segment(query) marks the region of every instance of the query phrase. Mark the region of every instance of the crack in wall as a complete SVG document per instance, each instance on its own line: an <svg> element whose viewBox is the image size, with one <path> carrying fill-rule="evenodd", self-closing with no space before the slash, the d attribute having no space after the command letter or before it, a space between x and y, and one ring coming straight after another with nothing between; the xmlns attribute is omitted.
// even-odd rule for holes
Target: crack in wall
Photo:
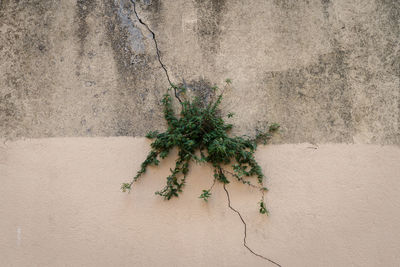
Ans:
<svg viewBox="0 0 400 267"><path fill-rule="evenodd" d="M259 254L255 252L248 246L246 241L247 237L247 225L242 216L240 212L231 206L230 197L228 190L226 189L226 185L224 182L223 187L224 191L226 192L228 203L228 207L233 211L238 214L238 215L244 226L244 233L243 244L252 254L272 263L277 266L281 267L281 265L274 261Z"/></svg>
<svg viewBox="0 0 400 267"><path fill-rule="evenodd" d="M181 100L177 94L176 87L171 81L167 70L165 66L161 60L160 53L155 35L155 33L150 29L148 25L141 20L136 10L135 0L131 0L132 3L134 8L134 12L139 22L146 27L149 32L151 32L155 45L155 46L157 53L158 60L166 75L169 83L174 90L175 96L179 101L182 104ZM241 220L244 226L244 233L243 246L251 252L252 254L272 263L277 266L281 266L276 262L261 255L255 252L248 246L246 242L247 236L247 225L240 213L240 212L235 209L231 206L229 193L224 183L223 187L226 193L228 201L228 207L232 210L237 213Z"/></svg>
<svg viewBox="0 0 400 267"><path fill-rule="evenodd" d="M133 11L129 8L124 8L124 5L125 1L118 0L114 0L114 1L117 6L117 13L121 21L121 23L125 28L128 32L127 40L132 51L138 54L144 54L145 52L145 47L143 37L144 37L141 31L136 27L134 25L130 17Z"/></svg>
<svg viewBox="0 0 400 267"><path fill-rule="evenodd" d="M174 94L178 101L182 104L182 100L180 98L177 93L177 88L171 81L166 67L163 63L161 59L160 52L158 46L158 45L155 34L146 23L143 22L140 18L136 10L136 5L135 0L131 0L131 2L133 5L133 9L136 16L139 22L146 27L146 28L152 35L153 40L155 44L156 51L158 60L161 66L164 71L168 81L170 85L174 90Z"/></svg>
<svg viewBox="0 0 400 267"><path fill-rule="evenodd" d="M147 28L147 29L152 35L154 41L158 59L159 62L166 75L167 78L170 85L174 90L175 96L179 101L182 104L181 100L177 94L177 88L171 81L167 70L161 59L157 41L154 33L145 22L142 21L137 12L135 0L130 0L133 5L133 10L139 22ZM235 209L231 206L229 193L226 187L223 183L223 187L226 193L228 201L228 207L232 210L237 213L241 220L244 226L244 233L243 246L249 250L252 254L272 263L277 266L282 267L278 263L259 254L255 252L248 246L246 242L247 236L247 225L240 213L240 212Z"/></svg>
<svg viewBox="0 0 400 267"><path fill-rule="evenodd" d="M135 1L138 14L134 14L131 0L73 0L55 6L52 0L4 1L0 2L0 86L0 136L12 138L70 136L143 136L151 129L163 130L162 106L158 104L169 82L182 86L182 76L187 77L187 89L207 102L211 94L204 89L209 84L230 76L235 76L232 94L224 100L229 109L241 106L234 120L236 133L252 135L257 121L278 121L283 127L277 143L315 142L319 143L336 142L353 143L400 144L400 65L399 26L400 2L395 0L355 2L344 5L330 0L320 0L308 3L284 0L252 4L214 0L173 1L147 0ZM155 39L137 19L136 15L156 33ZM236 15L250 22L245 24L233 20ZM157 42L161 49L156 56L153 42ZM203 71L209 74L207 79L200 78ZM216 55L210 47L218 48ZM166 80L166 69L171 81ZM315 52L310 57L311 46ZM317 41L309 42L310 36Z"/></svg>

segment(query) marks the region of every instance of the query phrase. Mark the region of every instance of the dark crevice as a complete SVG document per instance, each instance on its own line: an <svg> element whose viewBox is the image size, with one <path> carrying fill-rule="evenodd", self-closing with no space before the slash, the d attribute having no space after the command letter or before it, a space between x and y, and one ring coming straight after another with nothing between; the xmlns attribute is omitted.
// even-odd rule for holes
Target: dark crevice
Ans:
<svg viewBox="0 0 400 267"><path fill-rule="evenodd" d="M259 254L255 252L248 246L246 241L247 237L247 225L239 211L234 208L231 206L230 197L228 190L226 189L226 185L224 182L223 187L226 193L228 201L228 207L233 211L238 214L238 215L242 222L244 226L244 233L243 244L252 254L272 263L277 266L281 267L281 265L274 261L265 257L265 256Z"/></svg>
<svg viewBox="0 0 400 267"><path fill-rule="evenodd" d="M135 14L136 17L141 24L145 26L148 31L152 34L153 42L154 40L157 56L158 60L166 75L168 81L170 85L174 90L174 94L178 101L182 104L182 102L178 95L177 91L177 87L171 82L168 72L165 65L163 63L161 59L160 52L158 46L158 45L155 34L146 23L144 23L138 15L137 11L136 10L136 5L135 0L131 0L131 2L133 5L133 10Z"/></svg>

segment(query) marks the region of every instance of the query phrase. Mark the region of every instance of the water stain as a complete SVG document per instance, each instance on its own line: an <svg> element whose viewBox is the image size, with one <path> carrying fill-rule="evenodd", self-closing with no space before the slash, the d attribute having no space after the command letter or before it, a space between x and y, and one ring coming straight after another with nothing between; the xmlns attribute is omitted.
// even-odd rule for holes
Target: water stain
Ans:
<svg viewBox="0 0 400 267"><path fill-rule="evenodd" d="M33 111L42 110L44 114L49 100L53 96L54 88L50 86L49 78L54 69L52 63L52 56L49 52L52 48L52 43L49 37L51 25L54 20L54 1L48 0L34 0L30 1L6 1L1 3L0 16L0 56L1 60L0 69L0 136L11 138L22 136L29 136L32 132L36 131L32 122L35 115L28 111Z"/></svg>
<svg viewBox="0 0 400 267"><path fill-rule="evenodd" d="M76 34L78 37L80 45L80 49L79 54L81 57L84 53L84 48L86 39L89 33L89 27L87 23L87 18L89 15L94 9L96 5L96 1L94 0L77 0L76 5L76 12L78 28Z"/></svg>
<svg viewBox="0 0 400 267"><path fill-rule="evenodd" d="M11 93L8 93L4 95L0 95L0 121L2 125L2 127L0 127L0 136L6 136L11 133L10 132L15 126L16 123L20 123L22 120L24 113L21 109L21 107L15 103L15 97L13 97Z"/></svg>
<svg viewBox="0 0 400 267"><path fill-rule="evenodd" d="M226 4L226 0L196 0L195 4L198 20L198 27L197 32L199 43L205 55L213 54L217 53L220 47L221 24L223 17L223 12Z"/></svg>
<svg viewBox="0 0 400 267"><path fill-rule="evenodd" d="M126 0L115 0L106 3L105 7L107 38L111 46L115 63L117 68L118 82L118 88L116 92L113 92L114 96L113 110L115 114L111 124L114 131L114 135L144 135L149 129L156 127L162 128L163 123L160 122L162 118L161 107L157 104L162 94L160 91L165 88L156 88L164 80L155 77L164 77L157 60L153 39L149 39L149 34L145 28L140 25L133 11L132 3ZM152 109L151 113L147 112Z"/></svg>
<svg viewBox="0 0 400 267"><path fill-rule="evenodd" d="M321 0L321 3L322 5L324 18L328 20L329 18L329 9L331 2L331 0Z"/></svg>
<svg viewBox="0 0 400 267"><path fill-rule="evenodd" d="M146 14L146 18L151 26L153 30L157 30L159 27L163 22L163 4L161 0L144 0L142 5L141 6L141 10L143 10Z"/></svg>
<svg viewBox="0 0 400 267"><path fill-rule="evenodd" d="M185 81L179 85L182 86L187 90L186 94L188 99L192 99L196 97L200 102L201 106L205 107L207 105L213 100L215 99L215 91L213 88L213 86L210 81L204 79L201 79L197 80L192 80L188 82Z"/></svg>
<svg viewBox="0 0 400 267"><path fill-rule="evenodd" d="M126 31L127 37L126 41L130 46L131 52L137 54L141 54L145 53L145 49L143 39L143 35L140 29L136 27L132 19L135 15L133 11L132 4L129 0L114 0L114 2L117 7L117 12L121 25Z"/></svg>
<svg viewBox="0 0 400 267"><path fill-rule="evenodd" d="M282 71L273 71L265 73L263 83L264 90L259 90L265 92L260 98L265 101L264 105L268 118L272 118L282 125L282 139L286 142L351 142L353 133L352 120L352 91L347 79L348 67L347 59L348 51L337 50L336 51L326 54L320 56L317 63L309 65L304 67Z"/></svg>

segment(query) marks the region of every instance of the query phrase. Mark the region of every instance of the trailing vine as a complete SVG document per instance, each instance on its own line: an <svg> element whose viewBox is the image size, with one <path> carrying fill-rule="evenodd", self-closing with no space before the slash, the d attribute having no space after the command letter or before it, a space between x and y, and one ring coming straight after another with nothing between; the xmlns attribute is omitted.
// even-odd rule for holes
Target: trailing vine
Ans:
<svg viewBox="0 0 400 267"><path fill-rule="evenodd" d="M138 180L146 171L147 167L151 165L158 165L161 159L166 158L174 147L178 148L178 156L175 165L167 179L165 187L155 193L168 200L173 197L177 197L184 187L191 162L200 163L209 163L213 168L214 180L226 184L230 182L228 176L232 177L244 184L258 189L262 194L259 204L259 210L263 215L268 213L264 201L264 194L268 189L263 186L264 175L260 166L257 162L254 155L259 142L266 143L273 133L278 130L279 125L275 123L271 124L267 132L257 134L255 138L244 137L240 136L230 137L228 133L234 125L225 123L218 108L222 98L222 93L205 105L197 98L190 100L183 99L179 118L175 115L172 104L172 98L170 92L173 88L169 88L162 100L164 117L168 126L167 131L160 133L156 131L149 132L146 137L150 139L155 139L151 144L151 150L142 164L140 169L130 182L122 184L122 190L126 191L131 189L134 182ZM200 197L206 201L211 195L211 188L204 190ZM257 176L257 184L253 183L246 178L253 176ZM180 93L185 91L185 87L176 87ZM226 86L230 85L230 80L226 81ZM229 113L228 118L234 115ZM217 91L217 87L212 88Z"/></svg>
<svg viewBox="0 0 400 267"><path fill-rule="evenodd" d="M167 131L160 133L156 131L150 131L145 137L155 140L151 143L151 149L146 158L142 163L139 170L130 182L121 184L122 192L130 191L133 185L146 171L149 165L159 165L161 159L166 158L174 147L178 148L178 157L175 162L175 167L170 169L171 173L166 179L166 186L155 193L168 200L174 197L178 197L184 188L191 163L209 163L213 168L213 182L210 188L204 189L199 197L205 201L211 197L213 188L217 181L222 183L227 196L228 207L238 215L244 225L244 234L243 245L253 254L280 267L280 265L274 261L254 252L246 243L247 233L247 226L241 214L231 206L230 196L225 184L230 183L229 176L244 184L259 190L261 197L258 209L261 214L268 214L264 199L265 192L269 190L263 186L264 175L261 167L255 159L255 152L259 143L265 144L280 127L277 123L270 124L267 131L262 132L258 131L253 139L247 136L236 136L232 137L228 134L234 125L225 122L219 107L222 100L225 89L230 86L231 80L227 78L224 89L221 93L216 86L211 88L214 93L211 101L205 103L197 97L190 99L185 97L186 86L178 86L172 83L165 66L162 62L154 32L140 18L137 13L135 1L131 0L134 12L138 20L152 35L156 48L157 58L167 77L170 86L162 99L164 117L167 123ZM179 102L181 107L179 117L175 114L172 103L172 93ZM257 178L256 184L247 179L254 176ZM227 113L228 118L234 117L234 113Z"/></svg>

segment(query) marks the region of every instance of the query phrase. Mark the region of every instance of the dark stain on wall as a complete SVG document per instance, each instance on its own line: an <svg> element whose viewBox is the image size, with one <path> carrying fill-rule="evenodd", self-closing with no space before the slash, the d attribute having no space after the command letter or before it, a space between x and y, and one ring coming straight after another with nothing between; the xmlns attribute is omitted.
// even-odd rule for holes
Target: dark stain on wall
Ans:
<svg viewBox="0 0 400 267"><path fill-rule="evenodd" d="M2 10L4 10L9 1L10 0L4 0L0 1L0 16L3 15L1 14Z"/></svg>
<svg viewBox="0 0 400 267"><path fill-rule="evenodd" d="M123 24L120 17L118 15L118 7L112 2L106 3L106 21L105 21L108 40L112 48L114 57L118 70L119 79L122 83L127 84L138 82L138 76L144 73L147 69L150 62L154 60L151 56L146 54L145 51L134 51L129 44L129 31ZM123 7L129 10L132 8L128 5ZM129 22L134 25L133 21ZM131 18L133 16L129 13ZM133 26L136 28L137 25Z"/></svg>
<svg viewBox="0 0 400 267"><path fill-rule="evenodd" d="M161 0L144 0L142 5L141 3L140 8L147 14L146 18L151 25L152 29L155 30L161 25L163 21L162 12L163 8L163 4Z"/></svg>
<svg viewBox="0 0 400 267"><path fill-rule="evenodd" d="M387 139L396 140L395 143L400 144L400 72L400 1L396 0L376 0L375 3L377 8L376 11L379 17L379 29L381 30L382 34L378 41L383 44L382 48L377 51L378 56L384 67L385 72L390 75L393 74L397 76L399 80L397 88L397 114L393 114L392 116L397 116L397 127L396 131L390 135L392 129L384 129L388 134ZM387 124L385 124L385 128L387 128Z"/></svg>
<svg viewBox="0 0 400 267"><path fill-rule="evenodd" d="M379 21L381 25L380 28L384 34L386 45L381 54L381 59L386 63L385 66L388 66L400 79L400 13L400 1L396 0L377 0L376 3L377 9L377 13L380 14L380 19Z"/></svg>
<svg viewBox="0 0 400 267"><path fill-rule="evenodd" d="M309 0L298 1L294 0L273 0L273 4L281 8L281 9L292 10L297 8L300 3L302 3L309 4ZM326 0L322 0L320 1L324 1Z"/></svg>
<svg viewBox="0 0 400 267"><path fill-rule="evenodd" d="M5 132L1 133L4 135L8 135L12 134L11 130L16 123L20 123L24 115L23 109L22 111L20 106L19 108L15 103L16 102L15 97L13 97L11 93L9 93L4 95L0 95L0 121L2 125L2 127Z"/></svg>
<svg viewBox="0 0 400 267"><path fill-rule="evenodd" d="M204 54L209 57L214 54L218 52L220 45L220 39L221 31L220 26L223 18L226 1L224 0L196 0L195 3L198 19L198 27L197 31L198 37L199 42Z"/></svg>
<svg viewBox="0 0 400 267"><path fill-rule="evenodd" d="M203 107L210 103L215 97L215 90L212 90L213 86L210 81L209 81L205 79L201 79L197 80L192 80L189 82L185 82L178 85L186 88L187 90L186 94L190 99L195 97L199 99L200 103Z"/></svg>
<svg viewBox="0 0 400 267"><path fill-rule="evenodd" d="M52 70L53 63L52 58L47 52L53 47L49 37L49 29L54 19L53 15L51 11L54 6L54 2L49 0L32 0L30 1L1 1L0 18L0 66L2 70L0 74L0 136L8 137L12 138L22 136L28 136L32 131L32 121L36 121L33 117L41 110L47 110L49 102L46 100L52 97L54 91L48 78ZM47 112L42 112L43 116L47 116Z"/></svg>
<svg viewBox="0 0 400 267"><path fill-rule="evenodd" d="M325 19L329 19L329 7L331 3L331 1L329 0L321 0L321 2L323 9L323 14Z"/></svg>
<svg viewBox="0 0 400 267"><path fill-rule="evenodd" d="M162 109L158 101L161 99L163 87L156 87L161 82L166 81L157 60L152 39L146 39L149 35L145 28L140 26L133 12L132 5L127 1L122 1L107 2L105 6L107 37L112 49L116 66L118 71L118 91L116 92L114 113L115 113L112 123L114 130L114 135L120 136L131 135L143 135L147 133L148 129L153 127L155 121L161 121L157 124L159 128L163 128L162 117Z"/></svg>
<svg viewBox="0 0 400 267"><path fill-rule="evenodd" d="M76 33L79 40L80 45L80 49L79 53L81 57L82 56L84 52L84 48L86 39L88 34L89 34L89 30L86 19L87 19L88 15L92 12L95 7L96 3L95 0L77 0L76 5L76 12L78 28Z"/></svg>
<svg viewBox="0 0 400 267"><path fill-rule="evenodd" d="M282 125L282 130L281 135L284 140L292 140L292 142L324 142L352 142L352 92L347 81L347 74L348 70L347 57L348 52L341 50L319 56L318 63L296 69L291 69L284 71L277 71L267 72L264 77L263 84L268 90L264 91L263 99L269 113L274 113L274 119Z"/></svg>
<svg viewBox="0 0 400 267"><path fill-rule="evenodd" d="M165 127L160 100L167 89L168 83L156 57L154 43L148 31L136 20L129 0L99 0L62 2L71 9L63 11L53 0L9 1L2 0L0 13L0 137L13 138L26 137L81 136L143 136L149 130L161 130ZM325 20L311 20L311 24L319 23L328 44L322 55L316 56L306 61L299 59L298 64L288 69L285 63L279 70L243 69L243 77L256 75L256 82L252 85L234 89L245 90L242 104L226 111L244 108L257 112L243 112L232 121L243 134L250 134L264 118L282 124L281 143L310 142L352 142L357 139L367 143L400 144L400 103L399 99L400 55L400 1L375 1L376 10L367 9L364 14L352 13L340 14L344 20L338 20L333 1L322 0L309 7L324 16ZM229 20L223 20L227 10L241 14L242 10L224 1L198 0L195 5L198 22L198 43L202 50L205 64L212 65L216 53L220 52L220 42L224 37L222 27L229 28ZM163 21L163 13L170 12L165 1L143 0L137 2L139 11L144 21L157 28L161 52L166 53L172 49L163 31L174 32L169 23ZM215 76L186 81L186 85L191 94L200 98L206 104L214 97L210 81L225 79L215 72ZM282 19L280 35L291 41L298 28L295 22L303 19L297 16L294 20ZM298 14L298 8L308 8L298 1L274 1L284 14L290 16ZM110 60L105 64L113 70L102 72L102 60ZM229 96L240 102L237 91L233 90ZM78 63L82 73L77 77L74 67ZM290 46L293 42L279 43ZM244 33L243 38L249 37Z"/></svg>

